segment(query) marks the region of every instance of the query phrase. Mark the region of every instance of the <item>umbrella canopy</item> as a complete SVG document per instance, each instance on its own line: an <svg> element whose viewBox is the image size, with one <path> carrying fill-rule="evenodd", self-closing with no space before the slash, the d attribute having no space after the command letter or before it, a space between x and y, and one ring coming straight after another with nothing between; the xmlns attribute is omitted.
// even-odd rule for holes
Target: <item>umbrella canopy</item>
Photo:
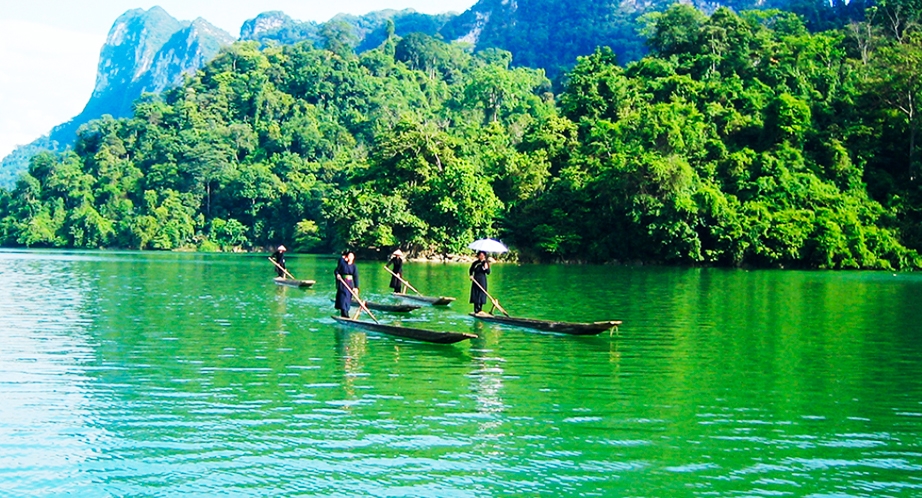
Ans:
<svg viewBox="0 0 922 498"><path fill-rule="evenodd" d="M469 248L475 251L483 251L489 253L503 253L508 252L508 248L500 242L494 239L480 239L475 241L468 245Z"/></svg>

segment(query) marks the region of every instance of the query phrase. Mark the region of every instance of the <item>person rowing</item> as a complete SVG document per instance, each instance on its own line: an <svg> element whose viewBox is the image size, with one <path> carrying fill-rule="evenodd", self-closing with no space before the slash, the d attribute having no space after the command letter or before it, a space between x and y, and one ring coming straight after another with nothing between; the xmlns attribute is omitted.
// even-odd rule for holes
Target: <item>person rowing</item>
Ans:
<svg viewBox="0 0 922 498"><path fill-rule="evenodd" d="M284 245L279 245L276 250L269 258L275 263L275 269L278 277L286 277L287 271L285 262L284 255L287 249Z"/></svg>
<svg viewBox="0 0 922 498"><path fill-rule="evenodd" d="M340 316L348 318L352 302L353 295L350 289L354 290L356 297L358 297L359 291L359 277L355 263L355 255L352 251L347 249L343 252L341 257L334 272L337 281L336 283L337 289L335 301L335 309L340 310Z"/></svg>
<svg viewBox="0 0 922 498"><path fill-rule="evenodd" d="M403 291L402 268L404 261L404 255L400 249L396 249L392 254L385 266L388 267L393 266L392 275L389 285L389 287L393 289L393 293L400 293Z"/></svg>

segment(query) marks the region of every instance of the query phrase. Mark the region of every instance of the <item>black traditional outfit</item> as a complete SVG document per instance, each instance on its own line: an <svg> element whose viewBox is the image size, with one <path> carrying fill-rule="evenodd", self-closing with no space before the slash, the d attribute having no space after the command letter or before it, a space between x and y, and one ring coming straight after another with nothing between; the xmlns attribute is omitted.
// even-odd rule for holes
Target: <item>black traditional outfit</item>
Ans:
<svg viewBox="0 0 922 498"><path fill-rule="evenodd" d="M274 265L276 272L279 277L286 277L285 271L286 267L284 256L285 251L281 250L276 250L270 257L276 264Z"/></svg>
<svg viewBox="0 0 922 498"><path fill-rule="evenodd" d="M386 264L386 266L393 266L393 273L397 275L392 275L389 285L390 288L392 288L394 293L401 293L403 286L403 282L401 281L403 260L399 255L393 255Z"/></svg>
<svg viewBox="0 0 922 498"><path fill-rule="evenodd" d="M337 277L336 282L337 291L335 301L335 308L341 311L341 317L348 317L352 302L352 294L349 289L359 289L359 279L355 263L350 264L346 261L345 257L341 257L335 270L335 275L342 278L345 283L345 286Z"/></svg>
<svg viewBox="0 0 922 498"><path fill-rule="evenodd" d="M486 303L487 297L485 290L487 289L487 280L486 275L490 274L490 264L486 261L476 260L471 266L469 270L469 275L471 275L476 283L472 282L470 294L470 303L474 304L474 312L477 313L481 311L484 304ZM479 283L483 290L476 285Z"/></svg>

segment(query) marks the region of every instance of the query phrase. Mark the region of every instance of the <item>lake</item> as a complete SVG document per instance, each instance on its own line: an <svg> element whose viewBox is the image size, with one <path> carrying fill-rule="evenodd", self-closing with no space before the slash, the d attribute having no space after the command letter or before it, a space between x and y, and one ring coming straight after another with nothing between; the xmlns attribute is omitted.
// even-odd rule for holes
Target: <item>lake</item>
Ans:
<svg viewBox="0 0 922 498"><path fill-rule="evenodd" d="M452 345L424 344L337 325L331 318L335 257L292 255L287 264L295 277L319 281L309 290L276 286L266 255L0 250L0 495L7 496L598 496L776 496L843 497L922 496L922 275L908 273L769 271L600 266L494 265L488 288L512 315L573 321L624 320L618 331L587 337L562 336L479 322L469 317L467 265L408 262L404 274L421 292L459 298L448 308L424 307L406 316L376 312L381 322L474 333L478 338ZM386 301L389 276L379 262L359 261L363 297Z"/></svg>

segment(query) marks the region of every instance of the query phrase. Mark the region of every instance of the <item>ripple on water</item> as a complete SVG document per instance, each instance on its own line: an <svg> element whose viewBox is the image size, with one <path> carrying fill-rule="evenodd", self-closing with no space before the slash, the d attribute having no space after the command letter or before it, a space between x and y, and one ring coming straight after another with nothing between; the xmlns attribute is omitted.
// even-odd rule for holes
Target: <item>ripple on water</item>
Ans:
<svg viewBox="0 0 922 498"><path fill-rule="evenodd" d="M0 488L20 495L127 496L174 495L313 496L913 496L920 493L922 371L914 315L920 286L903 287L910 279L866 278L863 273L713 271L696 269L497 265L490 287L509 297L523 315L626 320L613 336L574 338L473 323L460 308L422 309L406 322L477 333L475 340L443 348L337 328L329 318L331 283L320 280L312 290L280 289L270 282L263 256L129 253L89 257L14 258L0 250L0 469ZM421 286L461 296L466 290L466 267L412 264ZM300 255L291 259L299 274L328 274L332 260ZM569 307L587 281L600 281L592 307ZM387 287L369 262L362 279L370 293ZM559 286L541 285L549 277Z"/></svg>

